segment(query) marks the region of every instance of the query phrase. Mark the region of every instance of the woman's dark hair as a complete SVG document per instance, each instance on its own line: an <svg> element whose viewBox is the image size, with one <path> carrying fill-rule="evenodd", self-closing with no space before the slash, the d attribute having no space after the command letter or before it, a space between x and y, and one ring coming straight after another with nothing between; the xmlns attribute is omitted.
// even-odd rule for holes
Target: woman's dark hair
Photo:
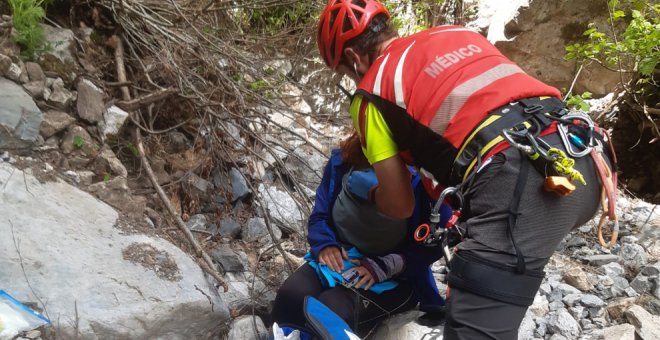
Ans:
<svg viewBox="0 0 660 340"><path fill-rule="evenodd" d="M375 60L378 45L383 42L395 37L398 37L398 33L389 21L388 17L384 14L380 14L373 18L363 33L345 43L344 48L351 47L361 54L367 53L371 61ZM345 57L342 57L341 63L350 67L346 62Z"/></svg>
<svg viewBox="0 0 660 340"><path fill-rule="evenodd" d="M353 134L346 139L340 142L340 147L342 159L345 163L357 169L364 169L370 167L370 165L367 159L364 155L362 149L360 139L356 131L354 131Z"/></svg>

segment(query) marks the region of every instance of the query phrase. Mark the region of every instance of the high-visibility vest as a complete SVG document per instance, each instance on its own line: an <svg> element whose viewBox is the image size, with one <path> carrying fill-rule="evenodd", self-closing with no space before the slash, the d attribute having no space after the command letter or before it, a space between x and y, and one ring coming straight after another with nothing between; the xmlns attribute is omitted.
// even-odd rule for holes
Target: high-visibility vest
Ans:
<svg viewBox="0 0 660 340"><path fill-rule="evenodd" d="M492 111L508 103L519 99L536 96L549 96L560 97L560 92L555 88L547 85L525 73L522 69L504 56L484 37L478 33L460 26L440 26L405 37L394 40L375 61L358 85L359 89L380 97L406 110L415 120L443 137L458 149L468 133Z"/></svg>

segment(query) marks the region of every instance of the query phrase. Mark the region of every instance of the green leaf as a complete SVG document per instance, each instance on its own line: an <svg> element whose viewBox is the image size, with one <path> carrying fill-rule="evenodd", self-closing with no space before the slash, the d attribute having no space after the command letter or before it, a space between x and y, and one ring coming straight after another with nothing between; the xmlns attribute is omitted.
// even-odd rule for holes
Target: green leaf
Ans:
<svg viewBox="0 0 660 340"><path fill-rule="evenodd" d="M83 138L82 137L78 135L74 135L72 144L77 148L81 148L83 147L85 143Z"/></svg>
<svg viewBox="0 0 660 340"><path fill-rule="evenodd" d="M646 58L641 59L639 63L638 69L641 74L647 76L651 76L653 73L660 60L657 58L646 57Z"/></svg>

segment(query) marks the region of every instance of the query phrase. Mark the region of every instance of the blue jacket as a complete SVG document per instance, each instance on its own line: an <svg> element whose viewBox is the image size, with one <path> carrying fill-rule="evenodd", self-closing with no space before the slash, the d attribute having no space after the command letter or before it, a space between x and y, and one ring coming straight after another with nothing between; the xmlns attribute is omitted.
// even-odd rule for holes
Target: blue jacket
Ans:
<svg viewBox="0 0 660 340"><path fill-rule="evenodd" d="M420 182L419 175L415 174L413 181L416 204L413 214L408 220L408 234L405 241L395 252L403 254L406 260L406 269L397 278L409 280L414 283L416 296L422 310L431 310L436 306L444 306L444 301L440 296L430 268L431 264L441 258L442 254L440 247L430 247L418 244L413 238L414 230L422 223L427 223L431 208L431 201ZM342 178L350 170L349 166L343 163L340 150L333 150L330 159L326 165L321 183L317 189L314 208L308 222L308 239L312 256L317 260L320 251L327 246L335 246L340 247L333 224L332 215L332 209L335 201L342 188ZM441 225L445 224L448 217L447 211L443 210Z"/></svg>

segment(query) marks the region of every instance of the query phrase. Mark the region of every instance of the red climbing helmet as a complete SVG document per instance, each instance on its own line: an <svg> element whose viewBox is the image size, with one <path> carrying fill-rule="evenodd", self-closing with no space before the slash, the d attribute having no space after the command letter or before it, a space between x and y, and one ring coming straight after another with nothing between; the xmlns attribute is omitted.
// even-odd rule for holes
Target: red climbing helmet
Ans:
<svg viewBox="0 0 660 340"><path fill-rule="evenodd" d="M328 66L332 69L336 69L341 59L345 43L351 39L356 37L364 31L375 16L379 14L384 14L389 18L390 14L382 3L377 0L330 0L321 14L317 31L317 43L322 57Z"/></svg>

